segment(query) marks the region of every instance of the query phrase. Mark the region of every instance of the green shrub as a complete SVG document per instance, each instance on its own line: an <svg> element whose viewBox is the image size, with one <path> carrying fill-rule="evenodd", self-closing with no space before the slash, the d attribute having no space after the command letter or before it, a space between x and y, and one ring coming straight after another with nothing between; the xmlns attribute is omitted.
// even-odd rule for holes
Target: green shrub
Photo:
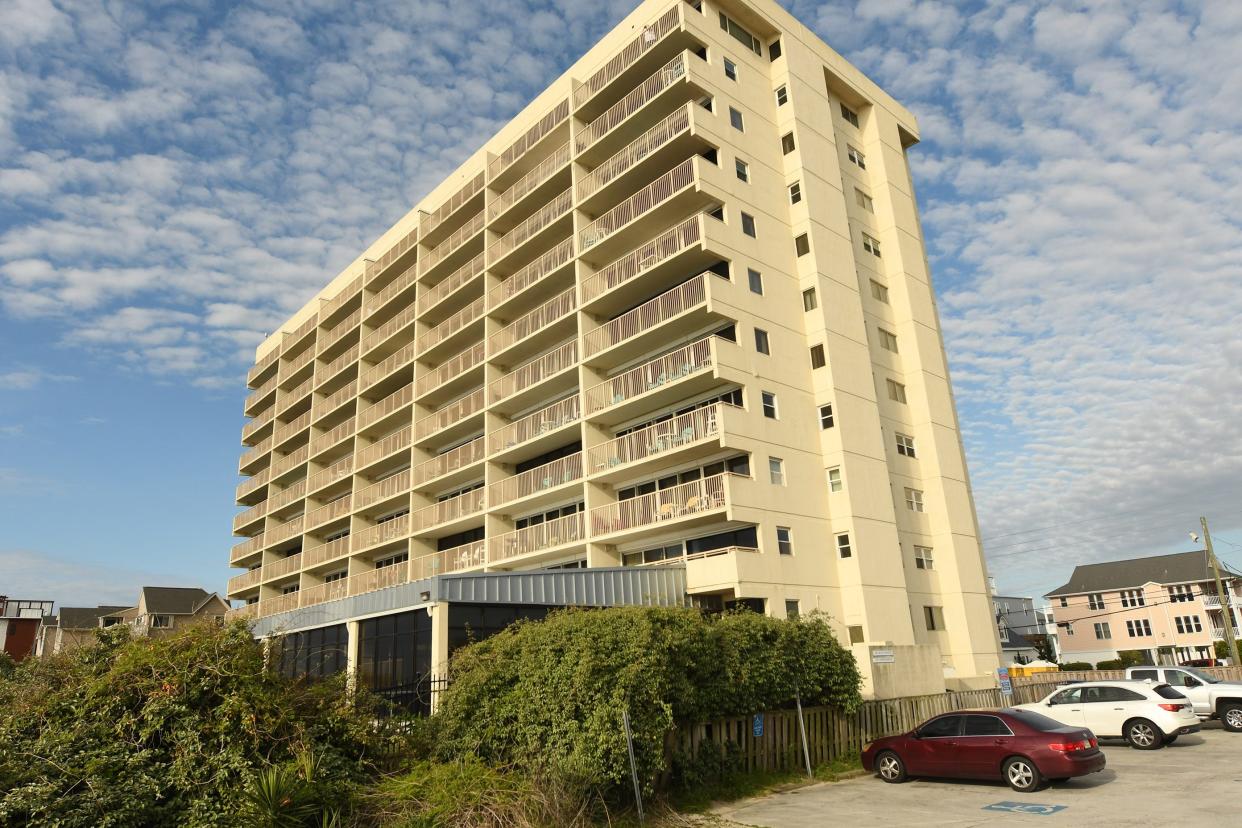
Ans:
<svg viewBox="0 0 1242 828"><path fill-rule="evenodd" d="M1120 670L1124 669L1124 663L1119 659L1114 659L1097 662L1095 669L1098 670Z"/></svg>
<svg viewBox="0 0 1242 828"><path fill-rule="evenodd" d="M1059 665L1059 668L1063 671L1089 671L1093 669L1092 663L1087 662L1067 662Z"/></svg>
<svg viewBox="0 0 1242 828"><path fill-rule="evenodd" d="M1136 666L1141 666L1149 663L1149 659L1142 651L1134 650L1119 651L1118 656L1124 668Z"/></svg>

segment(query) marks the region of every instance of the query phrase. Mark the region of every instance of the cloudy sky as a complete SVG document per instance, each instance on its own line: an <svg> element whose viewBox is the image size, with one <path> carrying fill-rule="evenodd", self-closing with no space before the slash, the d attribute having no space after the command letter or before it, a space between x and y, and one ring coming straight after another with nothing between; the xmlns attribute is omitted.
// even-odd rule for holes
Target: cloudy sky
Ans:
<svg viewBox="0 0 1242 828"><path fill-rule="evenodd" d="M0 593L79 603L129 601L140 583L224 585L246 367L256 344L625 14L632 2L407 0L359 4L304 0L246 3L7 0L0 10ZM878 0L825 3L791 0L789 9L919 115L924 139L912 156L986 550L1001 590L1035 595L1064 581L1075 562L1186 549L1201 512L1211 516L1221 557L1242 565L1242 223L1242 3L1227 0L1118 2Z"/></svg>

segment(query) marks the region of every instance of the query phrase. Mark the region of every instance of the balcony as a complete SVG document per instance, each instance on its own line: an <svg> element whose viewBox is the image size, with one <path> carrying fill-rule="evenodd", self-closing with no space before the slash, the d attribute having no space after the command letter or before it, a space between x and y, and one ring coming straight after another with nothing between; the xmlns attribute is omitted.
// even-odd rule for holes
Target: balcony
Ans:
<svg viewBox="0 0 1242 828"><path fill-rule="evenodd" d="M534 125L508 147L496 158L489 163L487 171L488 182L498 186L503 184L503 180L524 172L526 168L534 165L525 163L526 155L554 133L560 125L566 122L570 113L570 100L567 98L556 105Z"/></svg>
<svg viewBox="0 0 1242 828"><path fill-rule="evenodd" d="M451 217L469 207L474 208L473 200L483 191L486 180L485 172L481 171L435 210L423 218L420 223L422 228L425 243L431 244L441 235L440 230Z"/></svg>
<svg viewBox="0 0 1242 828"><path fill-rule="evenodd" d="M247 480L242 481L236 488L235 498L239 503L244 501L247 497L255 493L260 489L267 485L271 476L271 467L269 466Z"/></svg>
<svg viewBox="0 0 1242 828"><path fill-rule="evenodd" d="M337 562L349 555L351 539L349 535L332 541L304 549L302 553L303 563L303 568L308 570Z"/></svg>
<svg viewBox="0 0 1242 828"><path fill-rule="evenodd" d="M519 204L537 202L564 188L569 182L569 175L558 175L563 171L568 174L568 166L571 159L571 147L568 141L555 149L539 164L524 175L500 195L493 199L488 208L489 222L495 222Z"/></svg>
<svg viewBox="0 0 1242 828"><path fill-rule="evenodd" d="M576 307L576 290L571 287L516 320L488 338L488 353L492 359L513 349L507 356L512 359L518 356L516 352L520 346L523 355L545 349L549 343L562 340L569 334L574 326L570 323L574 321L573 312ZM563 320L566 324L556 325Z"/></svg>
<svg viewBox="0 0 1242 828"><path fill-rule="evenodd" d="M528 242L559 230L567 230L572 222L568 221L573 205L573 192L571 188L567 188L547 202L538 210L502 236L487 249L488 267L495 268L502 265L508 257Z"/></svg>
<svg viewBox="0 0 1242 828"><path fill-rule="evenodd" d="M306 587L299 590L300 600L299 607L306 607L344 598L349 596L349 582L347 578L341 578L336 580Z"/></svg>
<svg viewBox="0 0 1242 828"><path fill-rule="evenodd" d="M469 522L483 511L486 502L485 489L479 488L439 502L412 513L414 533L418 534L438 529L439 534L450 534L463 528Z"/></svg>
<svg viewBox="0 0 1242 828"><path fill-rule="evenodd" d="M281 451L286 445L310 428L311 420L311 412L308 410L289 422L279 426L275 429L273 437L273 448Z"/></svg>
<svg viewBox="0 0 1242 828"><path fill-rule="evenodd" d="M489 400L494 407L503 401L505 410L512 411L519 410L530 401L537 387L542 396L555 396L577 385L577 340L573 339L545 354L524 364L489 384L488 389Z"/></svg>
<svg viewBox="0 0 1242 828"><path fill-rule="evenodd" d="M416 248L419 238L419 227L415 227L407 233L374 262L367 262L365 269L365 282L367 287L408 252Z"/></svg>
<svg viewBox="0 0 1242 828"><path fill-rule="evenodd" d="M230 578L227 583L227 595L232 595L239 592L253 587L259 584L262 576L262 569L256 568Z"/></svg>
<svg viewBox="0 0 1242 828"><path fill-rule="evenodd" d="M286 507L303 499L306 493L306 479L302 479L285 489L276 492L270 493L267 501L269 514L275 514Z"/></svg>
<svg viewBox="0 0 1242 828"><path fill-rule="evenodd" d="M276 389L277 385L277 376L273 375L265 381L246 398L243 407L243 413L247 416L253 416L255 410L270 397Z"/></svg>
<svg viewBox="0 0 1242 828"><path fill-rule="evenodd" d="M377 504L402 496L408 495L410 491L411 471L408 469L362 488L354 497L355 508L360 511L367 509Z"/></svg>
<svg viewBox="0 0 1242 828"><path fill-rule="evenodd" d="M314 383L313 378L309 378L297 386L287 391L278 392L276 411L278 417L282 418L286 417L290 409L305 401L309 397Z"/></svg>
<svg viewBox="0 0 1242 828"><path fill-rule="evenodd" d="M1213 627L1212 630L1212 636L1214 640L1226 640L1226 635L1225 631L1223 627Z"/></svg>
<svg viewBox="0 0 1242 828"><path fill-rule="evenodd" d="M264 547L271 547L301 535L304 530L304 518L300 516L280 525L267 529L264 533Z"/></svg>
<svg viewBox="0 0 1242 828"><path fill-rule="evenodd" d="M488 310L493 311L522 294L525 306L544 298L566 285L561 279L550 277L562 275L572 276L572 265L574 253L574 242L572 237L559 243L548 252L519 269L488 293ZM537 284L541 289L534 289Z"/></svg>
<svg viewBox="0 0 1242 828"><path fill-rule="evenodd" d="M442 574L481 568L486 565L486 548L484 540L463 545L413 559L413 579L418 580L427 579Z"/></svg>
<svg viewBox="0 0 1242 828"><path fill-rule="evenodd" d="M366 528L352 535L351 552L355 553L407 539L410 534L410 515L406 514Z"/></svg>
<svg viewBox="0 0 1242 828"><path fill-rule="evenodd" d="M457 262L461 259L460 253L467 249L467 243L481 234L486 223L486 215L481 208L476 215L464 224L438 246L428 252L425 258L420 261L419 274L420 279L446 262L452 263Z"/></svg>
<svg viewBox="0 0 1242 828"><path fill-rule="evenodd" d="M409 568L408 563L399 563L350 576L347 580L349 585L348 592L350 596L362 594L409 582Z"/></svg>
<svg viewBox="0 0 1242 828"><path fill-rule="evenodd" d="M725 473L716 475L592 509L590 513L590 526L593 539L605 538L624 533L652 534L688 524L704 523L719 516L728 506L728 490L732 479L739 476Z"/></svg>
<svg viewBox="0 0 1242 828"><path fill-rule="evenodd" d="M230 622L255 618L259 615L259 606L258 602L246 604L242 606L229 608L225 614L226 621Z"/></svg>
<svg viewBox="0 0 1242 828"><path fill-rule="evenodd" d="M272 447L273 437L269 436L242 454L239 460L239 473L245 474L249 474L255 465L261 460L265 459Z"/></svg>
<svg viewBox="0 0 1242 828"><path fill-rule="evenodd" d="M1222 609L1222 603L1221 596L1216 594L1203 593L1200 597L1205 608L1210 609L1218 610Z"/></svg>
<svg viewBox="0 0 1242 828"><path fill-rule="evenodd" d="M459 472L468 474L471 469L486 457L484 438L480 437L449 450L413 467L413 483L415 488L421 487L431 481L439 481L439 486L452 486L452 482L443 480L446 476Z"/></svg>
<svg viewBox="0 0 1242 828"><path fill-rule="evenodd" d="M600 316L608 316L631 307L661 287L671 287L683 280L686 273L703 270L727 256L727 247L717 241L717 237L725 232L724 224L705 215L699 215L680 222L639 247L602 267L596 272L584 278L582 284L582 308Z"/></svg>
<svg viewBox="0 0 1242 828"><path fill-rule="evenodd" d="M589 117L589 113L580 111L605 89L623 87L627 80L631 86L634 82L631 72L644 56L654 49L667 34L679 28L681 21L682 3L678 2L648 26L644 27L643 31L583 83L575 88L573 96L574 107L581 118Z"/></svg>
<svg viewBox="0 0 1242 828"><path fill-rule="evenodd" d="M312 407L312 417L313 423L317 424L322 420L338 412L345 406L353 402L357 397L357 380L350 380L349 382L326 397L316 400Z"/></svg>
<svg viewBox="0 0 1242 828"><path fill-rule="evenodd" d="M346 370L358 362L360 353L360 344L356 343L326 364L321 364L316 371L315 387L319 388L337 378Z"/></svg>
<svg viewBox="0 0 1242 828"><path fill-rule="evenodd" d="M278 373L279 381L282 385L299 377L308 366L312 366L315 356L315 348L311 345L288 361L282 361Z"/></svg>
<svg viewBox="0 0 1242 828"><path fill-rule="evenodd" d="M319 319L325 323L329 322L340 310L348 305L353 299L361 294L364 284L365 274L360 274L353 279L333 298L321 300Z"/></svg>
<svg viewBox="0 0 1242 828"><path fill-rule="evenodd" d="M247 558L257 554L261 551L265 544L264 534L260 534L250 538L237 544L232 547L230 555L230 564L236 565Z"/></svg>
<svg viewBox="0 0 1242 828"><path fill-rule="evenodd" d="M485 300L480 297L420 336L416 342L416 348L421 359L430 360L438 350L454 343L458 343L470 336L474 323L481 322L485 311ZM479 325L480 331L474 332L476 338L481 332L482 325Z"/></svg>
<svg viewBox="0 0 1242 828"><path fill-rule="evenodd" d="M435 320L449 315L456 310L461 300L456 297L459 291L464 295L469 292L464 289L478 280L478 286L482 285L480 277L484 270L485 255L481 253L459 268L440 282L424 290L416 299L416 317L421 318L428 315L432 310L436 310Z"/></svg>
<svg viewBox="0 0 1242 828"><path fill-rule="evenodd" d="M299 591L262 599L259 605L261 615L266 616L292 611L298 608L300 599Z"/></svg>
<svg viewBox="0 0 1242 828"><path fill-rule="evenodd" d="M366 468L375 464L399 452L407 451L411 445L412 435L412 430L411 426L407 426L358 451L356 455L355 468L360 472Z"/></svg>
<svg viewBox="0 0 1242 828"><path fill-rule="evenodd" d="M564 494L561 487L580 481L583 476L583 456L579 452L501 480L488 486L488 502L492 508L541 495L536 502L523 502L522 508L535 508L537 504L548 502Z"/></svg>
<svg viewBox="0 0 1242 828"><path fill-rule="evenodd" d="M708 336L621 373L602 383L587 389L585 393L585 414L598 422L618 423L636 414L638 408L655 409L696 392L706 390L717 381L717 368L719 364L717 353L718 337Z"/></svg>
<svg viewBox="0 0 1242 828"><path fill-rule="evenodd" d="M688 460L689 453L704 455L718 450L725 432L726 416L733 412L740 414L742 410L722 403L717 403L654 424L588 449L588 465L593 480L600 482L615 480L623 476L636 474L638 469ZM697 447L699 452L690 452Z"/></svg>
<svg viewBox="0 0 1242 828"><path fill-rule="evenodd" d="M250 387L255 387L255 383L267 375L270 369L278 363L280 356L280 348L273 348L266 354L257 360L254 366L249 369L247 376L247 385Z"/></svg>
<svg viewBox="0 0 1242 828"><path fill-rule="evenodd" d="M586 536L584 514L581 512L504 534L488 539L489 563L494 564L499 562L542 553L544 557L563 553L567 547L584 544Z"/></svg>
<svg viewBox="0 0 1242 828"><path fill-rule="evenodd" d="M690 135L692 120L692 108L697 105L691 102L683 105L598 166L578 181L576 191L580 209L594 212L595 202L592 198L608 185L618 180L629 171L650 168L662 160L669 161L692 154L697 148L691 142L675 140Z"/></svg>
<svg viewBox="0 0 1242 828"><path fill-rule="evenodd" d="M386 307L390 302L410 289L416 283L418 274L418 265L411 265L399 276L375 294L364 301L364 316L369 319Z"/></svg>
<svg viewBox="0 0 1242 828"><path fill-rule="evenodd" d="M233 521L233 530L234 534L241 534L243 529L249 528L258 522L263 520L267 513L268 509L268 502L264 501L236 515Z"/></svg>
<svg viewBox="0 0 1242 828"><path fill-rule="evenodd" d="M464 390L465 386L477 383L477 377L470 376L471 372L483 364L485 357L485 344L480 342L474 346L464 350L435 368L419 375L416 380L416 399L423 400L424 404L435 405L435 400L424 399L436 391L436 400L452 395L453 390Z"/></svg>
<svg viewBox="0 0 1242 828"><path fill-rule="evenodd" d="M274 421L275 417L275 408L270 408L263 414L244 425L241 434L243 443L247 443Z"/></svg>
<svg viewBox="0 0 1242 828"><path fill-rule="evenodd" d="M354 467L355 458L351 455L335 462L327 468L310 474L305 482L305 495L314 494L346 478L352 476Z"/></svg>
<svg viewBox="0 0 1242 828"><path fill-rule="evenodd" d="M266 582L280 579L299 572L302 564L300 553L296 553L267 564L262 567L262 580Z"/></svg>
<svg viewBox="0 0 1242 828"><path fill-rule="evenodd" d="M585 334L584 340L585 362L590 365L599 365L606 360L612 364L623 364L650 350L653 335L660 341L676 341L702 328L708 321L708 275L700 274L671 289ZM681 324L672 325L673 320L679 320Z"/></svg>
<svg viewBox="0 0 1242 828"><path fill-rule="evenodd" d="M349 516L351 512L352 497L348 494L338 499L307 512L305 519L305 529L310 531L338 519Z"/></svg>
<svg viewBox="0 0 1242 828"><path fill-rule="evenodd" d="M363 337L361 344L361 354L372 360L377 360L387 356L399 348L402 343L398 341L390 342L397 334L407 329L412 329L417 316L414 306L411 305L402 310L375 330ZM386 345L381 353L376 354L377 349Z"/></svg>
<svg viewBox="0 0 1242 828"><path fill-rule="evenodd" d="M739 583L767 582L771 579L770 564L766 563L758 549L751 547L732 546L693 554L669 562L676 563L684 560L686 569L687 593L692 594L722 593L736 590Z"/></svg>
<svg viewBox="0 0 1242 828"><path fill-rule="evenodd" d="M282 355L290 353L300 348L315 331L319 320L317 314L313 314L301 322L297 327L290 331L286 331L282 333L281 349ZM315 350L312 346L310 350Z"/></svg>
<svg viewBox="0 0 1242 828"><path fill-rule="evenodd" d="M480 388L418 420L415 424L415 442L420 444L432 437L436 437L449 443L458 436L467 434L482 427L481 421L476 424L474 416L482 412L486 404L486 395L484 389Z"/></svg>
<svg viewBox="0 0 1242 828"><path fill-rule="evenodd" d="M343 339L347 335L351 333L360 325L363 311L360 307L331 329L321 332L316 347L316 354L322 355Z"/></svg>
<svg viewBox="0 0 1242 828"><path fill-rule="evenodd" d="M361 370L359 381L359 393L365 392L382 381L413 364L417 351L415 344L411 342L385 358L373 366Z"/></svg>
<svg viewBox="0 0 1242 828"><path fill-rule="evenodd" d="M412 382L367 407L357 414L358 428L361 431L374 424L382 422L395 413L403 410L411 405L413 401L414 386Z"/></svg>
<svg viewBox="0 0 1242 828"><path fill-rule="evenodd" d="M499 456L495 459L513 462L513 452L520 449L525 456L536 456L564 440L561 430L580 421L580 397L575 394L497 429L488 435L489 452Z"/></svg>

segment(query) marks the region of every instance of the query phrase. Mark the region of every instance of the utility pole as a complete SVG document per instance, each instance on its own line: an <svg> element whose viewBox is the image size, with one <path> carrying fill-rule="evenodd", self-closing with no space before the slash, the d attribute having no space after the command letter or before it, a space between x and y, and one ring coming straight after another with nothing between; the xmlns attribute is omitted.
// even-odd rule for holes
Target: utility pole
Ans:
<svg viewBox="0 0 1242 828"><path fill-rule="evenodd" d="M1222 602L1222 613L1226 638L1228 642L1232 665L1237 666L1242 663L1239 659L1238 647L1232 620L1232 606L1231 594L1225 590L1221 577L1219 564L1214 553L1206 517L1201 517L1201 523L1207 555L1213 570L1217 592Z"/></svg>

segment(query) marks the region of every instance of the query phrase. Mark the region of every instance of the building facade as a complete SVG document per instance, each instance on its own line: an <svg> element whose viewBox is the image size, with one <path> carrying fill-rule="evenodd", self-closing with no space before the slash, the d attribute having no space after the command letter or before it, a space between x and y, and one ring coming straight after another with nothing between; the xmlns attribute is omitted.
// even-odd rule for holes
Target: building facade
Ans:
<svg viewBox="0 0 1242 828"><path fill-rule="evenodd" d="M665 602L663 576L625 573L680 568L689 599L710 609L744 605L779 617L819 610L861 655L876 644L935 651L939 671L919 687L990 685L999 658L973 504L907 160L919 133L913 116L774 3L648 1L641 5L263 344L249 373L235 532L229 596L267 632L356 623L366 594L370 604L414 613L433 630L427 664L443 665L452 626L431 597L459 589L502 590L524 571L541 570L560 603L606 605L575 591L593 582L571 572L620 573L610 589L643 581ZM351 665L366 646L345 628L342 639ZM540 605L528 595L505 606Z"/></svg>
<svg viewBox="0 0 1242 828"><path fill-rule="evenodd" d="M1054 658L1056 653L1055 636L1055 627L1049 612L1035 607L1032 597L994 596L992 600L1002 651L1002 658L1005 664L1025 664L1039 659L1040 655L1034 644L1035 639L1044 639L1049 642Z"/></svg>
<svg viewBox="0 0 1242 828"><path fill-rule="evenodd" d="M1221 568L1226 595L1218 594L1206 551L1198 551L1078 566L1067 584L1049 593L1064 662L1114 660L1122 650L1139 651L1151 664L1178 664L1215 657L1214 643L1225 639L1223 612L1230 612L1236 635L1240 631L1237 606L1242 595L1242 575Z"/></svg>
<svg viewBox="0 0 1242 828"><path fill-rule="evenodd" d="M145 586L140 588L137 603L131 607L104 605L93 607L62 607L58 617L46 624L41 634L40 654L49 655L66 652L95 641L95 631L125 623L133 636L160 636L196 623L223 620L229 608L228 602L217 594L195 587L159 587Z"/></svg>
<svg viewBox="0 0 1242 828"><path fill-rule="evenodd" d="M40 627L53 612L54 602L50 601L14 599L0 595L0 651L6 654L15 661L21 661L37 652Z"/></svg>

